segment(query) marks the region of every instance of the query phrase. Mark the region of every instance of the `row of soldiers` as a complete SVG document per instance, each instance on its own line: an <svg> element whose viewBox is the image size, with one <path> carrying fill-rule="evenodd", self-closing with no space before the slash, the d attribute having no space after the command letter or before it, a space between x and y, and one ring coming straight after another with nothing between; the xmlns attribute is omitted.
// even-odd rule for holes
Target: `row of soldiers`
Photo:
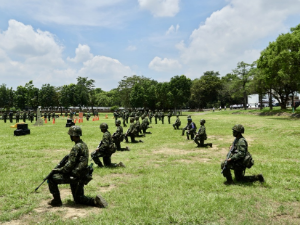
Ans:
<svg viewBox="0 0 300 225"><path fill-rule="evenodd" d="M32 123L34 119L34 117L36 117L33 111L31 110L27 112L25 110L23 111L16 111L15 117L16 121L17 124L22 118L23 122L26 122L26 119L29 119L31 122ZM14 114L13 111L10 111L8 114L5 110L2 114L2 118L4 121L5 124L7 121L8 118L11 124L12 123L13 123Z"/></svg>

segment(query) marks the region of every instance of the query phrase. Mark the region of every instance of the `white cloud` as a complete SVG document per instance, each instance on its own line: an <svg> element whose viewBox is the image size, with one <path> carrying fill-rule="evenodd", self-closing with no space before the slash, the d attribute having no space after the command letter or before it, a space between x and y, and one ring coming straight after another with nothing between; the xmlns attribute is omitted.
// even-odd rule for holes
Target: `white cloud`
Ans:
<svg viewBox="0 0 300 225"><path fill-rule="evenodd" d="M126 50L130 51L134 51L138 48L135 46L134 46L131 45L127 47Z"/></svg>
<svg viewBox="0 0 300 225"><path fill-rule="evenodd" d="M65 63L62 57L63 46L59 45L51 33L38 30L36 32L32 27L11 19L7 30L0 33L0 77L1 83L4 83L15 88L19 85L23 85L32 79L35 86L40 88L42 84L50 83L50 85L59 86L76 82L76 77L81 76L88 77L95 80L97 86L107 91L116 87L119 80L124 76L130 76L134 74L130 67L124 65L116 59L111 58L104 56L93 56L90 52L90 46L79 44L75 51L76 53L74 58L67 58L68 61L84 64L78 69L78 65Z"/></svg>
<svg viewBox="0 0 300 225"><path fill-rule="evenodd" d="M229 4L220 10L213 13L210 17L206 19L205 23L193 31L188 44L182 41L176 45L180 52L182 61L190 68L187 73L194 77L199 76L199 72L201 71L200 75L207 70L215 70L220 71L223 76L236 67L238 62L243 61L251 63L258 58L261 50L259 45L263 39L272 35L277 35L281 32L287 32L284 22L287 17L291 15L300 13L300 1L290 0L285 1L263 0L265 1L257 0L248 1L238 0L231 0Z"/></svg>
<svg viewBox="0 0 300 225"><path fill-rule="evenodd" d="M165 72L176 71L176 70L181 68L182 67L178 60L163 58L165 59L161 59L161 58L156 56L149 64L149 68L153 70L161 72Z"/></svg>
<svg viewBox="0 0 300 225"><path fill-rule="evenodd" d="M177 33L179 29L180 26L177 24L175 29L174 25L171 25L167 31L166 30L166 35L172 34L172 33L176 32Z"/></svg>
<svg viewBox="0 0 300 225"><path fill-rule="evenodd" d="M179 11L180 10L179 5L180 0L138 0L140 7L144 10L148 10L156 17L174 17Z"/></svg>
<svg viewBox="0 0 300 225"><path fill-rule="evenodd" d="M87 45L83 45L79 44L75 51L76 54L74 58L69 58L68 56L67 60L73 62L78 63L82 63L92 58L93 58L93 54L90 53L90 47Z"/></svg>

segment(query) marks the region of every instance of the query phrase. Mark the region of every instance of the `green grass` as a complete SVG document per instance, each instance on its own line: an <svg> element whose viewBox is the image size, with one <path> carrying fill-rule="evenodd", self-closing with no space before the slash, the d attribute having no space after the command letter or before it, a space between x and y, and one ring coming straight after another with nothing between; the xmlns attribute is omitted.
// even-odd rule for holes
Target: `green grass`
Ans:
<svg viewBox="0 0 300 225"><path fill-rule="evenodd" d="M132 151L115 153L112 157L113 162L124 162L127 168L107 169L94 168L94 179L84 188L88 196L103 195L110 205L107 209L88 207L78 208L73 202L71 195L63 196L63 207L56 210L48 207L46 203L51 197L46 183L34 194L34 190L42 180L61 159L64 155L68 154L74 144L70 140L65 127L66 120L62 118L56 120L56 124L49 123L39 127L34 127L29 122L30 135L17 137L13 135L14 128L9 128L10 124L0 121L0 135L2 142L0 150L0 223L17 220L21 224L179 224L300 224L299 174L300 142L299 120L286 116L260 116L248 114L261 112L257 110L233 110L211 113L187 113L181 117L182 125L186 124L186 115L191 114L198 127L200 119L205 118L208 137L207 142L213 142L213 148L196 148L195 142L185 140L180 131L173 129L172 125L167 124L167 116L164 124L152 124L153 128L148 130L153 132L142 139L144 143L135 144L127 143ZM221 174L220 164L225 157L229 147L233 140L231 127L239 123L245 126L244 136L248 142L250 151L255 161L254 166L245 172L248 174L263 173L267 183L240 183L230 186L223 185L225 179ZM108 119L104 119L104 115L100 115L100 121L85 121L81 125L83 132L83 140L88 145L90 153L95 149L102 137L99 127L101 122L107 122L111 133L116 130L111 113ZM66 217L66 213L78 209L77 216ZM69 185L59 185L60 190L69 190ZM176 117L172 117L171 122L175 122Z"/></svg>

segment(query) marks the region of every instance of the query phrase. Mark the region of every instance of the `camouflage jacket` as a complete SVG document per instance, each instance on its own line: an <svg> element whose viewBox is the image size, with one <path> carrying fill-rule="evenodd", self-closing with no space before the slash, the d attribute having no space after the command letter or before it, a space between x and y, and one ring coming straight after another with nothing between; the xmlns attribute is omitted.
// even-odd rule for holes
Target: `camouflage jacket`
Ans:
<svg viewBox="0 0 300 225"><path fill-rule="evenodd" d="M237 161L245 158L246 154L248 150L248 146L247 142L243 136L239 137L241 138L236 138L236 140L234 142L234 147L232 153L230 157L233 161Z"/></svg>
<svg viewBox="0 0 300 225"><path fill-rule="evenodd" d="M169 112L168 115L168 117L172 117L172 112Z"/></svg>
<svg viewBox="0 0 300 225"><path fill-rule="evenodd" d="M175 122L175 124L177 124L181 125L181 121L180 121L179 117L178 117Z"/></svg>
<svg viewBox="0 0 300 225"><path fill-rule="evenodd" d="M139 128L141 125L139 120L136 120L135 125L136 128Z"/></svg>
<svg viewBox="0 0 300 225"><path fill-rule="evenodd" d="M99 147L98 145L99 151L104 151L109 150L110 146L113 142L111 135L109 131L106 131L103 135L102 140L99 145Z"/></svg>
<svg viewBox="0 0 300 225"><path fill-rule="evenodd" d="M136 132L135 124L132 122L130 125L130 126L127 131L126 134L132 134Z"/></svg>
<svg viewBox="0 0 300 225"><path fill-rule="evenodd" d="M165 115L163 111L160 113L161 118L162 117L165 117Z"/></svg>
<svg viewBox="0 0 300 225"><path fill-rule="evenodd" d="M117 126L117 129L115 133L114 137L118 137L118 138L122 136L123 134L123 127L121 126Z"/></svg>
<svg viewBox="0 0 300 225"><path fill-rule="evenodd" d="M147 128L147 127L149 124L148 118L144 118L142 122L141 127L146 128Z"/></svg>
<svg viewBox="0 0 300 225"><path fill-rule="evenodd" d="M76 143L74 147L72 148L70 152L68 161L61 169L62 173L70 173L78 177L82 176L84 172L85 172L88 165L89 153L89 151L87 146L80 138L80 141Z"/></svg>
<svg viewBox="0 0 300 225"><path fill-rule="evenodd" d="M155 112L154 117L159 117L159 113L157 112Z"/></svg>
<svg viewBox="0 0 300 225"><path fill-rule="evenodd" d="M204 137L206 136L206 129L204 125L201 125L197 133L199 135L197 136Z"/></svg>
<svg viewBox="0 0 300 225"><path fill-rule="evenodd" d="M192 122L187 125L187 129L190 131L196 131L196 126L194 122Z"/></svg>

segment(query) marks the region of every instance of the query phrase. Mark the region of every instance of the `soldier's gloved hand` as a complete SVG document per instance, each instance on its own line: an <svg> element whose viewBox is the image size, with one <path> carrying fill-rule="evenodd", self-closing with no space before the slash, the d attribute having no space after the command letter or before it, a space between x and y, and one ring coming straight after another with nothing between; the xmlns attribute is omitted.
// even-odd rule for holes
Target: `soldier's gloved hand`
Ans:
<svg viewBox="0 0 300 225"><path fill-rule="evenodd" d="M60 173L62 170L62 168L57 168L59 169L53 169L52 172L53 174Z"/></svg>

